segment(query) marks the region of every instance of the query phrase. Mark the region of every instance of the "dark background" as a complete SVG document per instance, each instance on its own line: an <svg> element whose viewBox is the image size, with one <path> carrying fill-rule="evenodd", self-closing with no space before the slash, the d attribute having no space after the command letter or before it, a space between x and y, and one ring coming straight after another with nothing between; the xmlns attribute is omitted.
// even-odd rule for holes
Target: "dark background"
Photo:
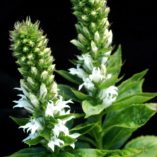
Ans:
<svg viewBox="0 0 157 157"><path fill-rule="evenodd" d="M19 115L19 111L13 110L11 106L15 105L11 101L16 99L16 91L12 89L18 86L20 77L12 53L9 49L10 45L9 36L9 31L13 29L13 26L16 21L24 19L29 15L33 21L40 20L42 29L44 30L50 40L49 45L53 49L53 53L57 69L65 69L70 68L69 59L72 59L78 52L75 47L68 42L76 36L74 25L76 23L76 19L72 14L70 0L51 1L49 0L40 1L26 0L2 0L0 3L0 76L0 156L7 155L26 146L21 142L24 137L22 130L19 130L17 125L8 117L11 115ZM146 2L141 0L109 0L107 4L111 7L111 12L109 18L114 35L114 39L113 41L115 45L121 44L123 52L123 59L125 62L121 73L125 73L125 78L127 78L133 74L149 67L149 72L145 78L144 91L157 91L157 60L157 26L156 22L157 18L155 11L156 10L154 2L150 0ZM132 135L135 136L142 134L153 134L157 135L157 116L149 121L147 125ZM59 82L64 82L58 75L55 79Z"/></svg>

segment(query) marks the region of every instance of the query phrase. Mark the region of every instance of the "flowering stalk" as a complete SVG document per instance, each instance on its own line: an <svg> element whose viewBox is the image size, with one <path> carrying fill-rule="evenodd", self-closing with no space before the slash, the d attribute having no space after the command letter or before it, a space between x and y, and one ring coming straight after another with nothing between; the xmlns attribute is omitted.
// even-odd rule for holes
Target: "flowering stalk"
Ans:
<svg viewBox="0 0 157 157"><path fill-rule="evenodd" d="M77 56L77 60L74 63L76 67L69 69L69 74L73 77L77 77L81 82L78 87L79 91L75 91L74 94L76 97L80 98L80 95L85 95L84 100L79 100L82 104L82 108L85 114L85 118L90 118L91 116L95 116L95 123L99 124L93 132L88 133L93 136L94 140L95 146L98 148L102 148L102 136L103 132L102 123L102 119L104 115L104 110L108 108L116 101L118 94L118 89L115 84L118 80L118 75L120 71L119 70L121 66L121 61L120 57L121 57L120 51L117 52L116 55L111 56L112 49L112 31L110 30L110 26L108 18L109 9L106 4L106 0L71 0L73 5L74 14L79 22L75 26L78 34L77 39L74 39L70 42L73 44L80 50L81 54ZM115 56L118 57L117 68L113 70L113 64Z"/></svg>
<svg viewBox="0 0 157 157"><path fill-rule="evenodd" d="M58 88L54 78L53 72L55 67L52 63L54 59L51 55L51 50L47 46L48 41L45 35L43 35L43 31L39 29L39 23L37 22L33 24L29 18L24 22L15 24L15 30L11 31L11 39L12 43L11 48L13 50L13 54L17 60L17 64L20 66L19 71L23 77L20 81L20 88L16 88L21 91L20 99L16 101L13 101L17 104L13 107L23 108L27 110L31 115L28 120L26 124L19 127L28 133L28 136L23 140L26 144L31 145L35 145L40 143L52 151L57 149L61 149L66 146L70 146L74 148L74 143L79 135L75 133L71 135L69 129L66 125L68 121L74 117L70 113L70 107L68 104L73 102L70 100L63 100L62 96L58 94Z"/></svg>
<svg viewBox="0 0 157 157"><path fill-rule="evenodd" d="M112 78L113 74L109 72L107 67L109 58L112 50L112 32L109 28L110 26L108 21L108 17L109 9L106 5L106 1L102 0L82 0L80 1L76 0L72 0L74 12L74 14L77 18L79 22L76 24L76 28L78 35L77 39L70 41L81 51L81 55L77 56L76 67L69 69L70 74L75 75L82 80L82 84L79 85L79 91L83 88L87 91L88 95L97 99L98 104L102 104L103 108L106 108L112 105L118 95L118 88L113 84L105 88L100 88L99 85Z"/></svg>

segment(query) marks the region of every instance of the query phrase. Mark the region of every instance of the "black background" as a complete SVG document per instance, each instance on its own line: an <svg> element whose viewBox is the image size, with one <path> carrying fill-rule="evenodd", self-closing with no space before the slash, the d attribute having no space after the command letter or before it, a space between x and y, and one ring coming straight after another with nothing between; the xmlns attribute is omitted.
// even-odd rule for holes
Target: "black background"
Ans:
<svg viewBox="0 0 157 157"><path fill-rule="evenodd" d="M9 31L13 29L14 23L19 20L23 20L29 15L33 21L40 20L42 29L45 31L49 39L49 45L52 49L57 69L66 69L71 67L69 60L75 57L78 52L76 48L68 42L76 36L74 25L76 23L76 19L72 14L70 0L59 0L61 1L53 0L36 1L24 0L2 0L0 3L0 156L7 155L26 146L21 142L24 137L22 130L19 130L17 125L15 125L9 117L11 115L19 115L18 111L12 110L13 105L12 100L16 100L16 91L12 89L18 86L20 77L12 53L9 49L10 42L9 39ZM157 51L157 26L156 22L157 18L156 13L155 2L150 0L146 2L141 0L109 0L108 3L111 9L109 18L114 35L113 43L116 45L121 44L123 52L123 59L125 63L122 69L122 73L125 74L125 78L127 78L133 74L149 67L149 72L145 78L144 91L157 91ZM157 117L155 116L143 127L133 134L133 136L149 134L157 135ZM56 79L59 82L64 82L64 80L57 76Z"/></svg>

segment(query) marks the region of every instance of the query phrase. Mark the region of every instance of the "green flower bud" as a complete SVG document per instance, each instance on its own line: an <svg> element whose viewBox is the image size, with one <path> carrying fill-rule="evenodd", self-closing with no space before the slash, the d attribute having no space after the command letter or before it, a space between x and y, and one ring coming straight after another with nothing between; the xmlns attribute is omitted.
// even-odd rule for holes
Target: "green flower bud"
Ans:
<svg viewBox="0 0 157 157"><path fill-rule="evenodd" d="M79 40L82 44L86 44L87 43L86 39L82 34L78 34L78 38Z"/></svg>
<svg viewBox="0 0 157 157"><path fill-rule="evenodd" d="M29 93L28 97L33 106L37 108L39 107L39 100L38 99L34 94L30 93Z"/></svg>
<svg viewBox="0 0 157 157"><path fill-rule="evenodd" d="M74 40L69 41L79 49L84 49L84 45L77 40L74 39Z"/></svg>
<svg viewBox="0 0 157 157"><path fill-rule="evenodd" d="M27 83L28 81L29 85L34 86L35 84L35 83L31 77L27 77Z"/></svg>
<svg viewBox="0 0 157 157"><path fill-rule="evenodd" d="M49 73L48 75L48 71L43 71L41 74L41 78L43 81L48 79Z"/></svg>
<svg viewBox="0 0 157 157"><path fill-rule="evenodd" d="M94 41L91 41L91 48L92 52L97 53L98 49Z"/></svg>
<svg viewBox="0 0 157 157"><path fill-rule="evenodd" d="M94 35L94 39L96 43L99 43L100 39L100 36L98 31L96 31Z"/></svg>
<svg viewBox="0 0 157 157"><path fill-rule="evenodd" d="M29 48L25 46L24 48L23 46L23 51L26 52L30 51L29 50Z"/></svg>
<svg viewBox="0 0 157 157"><path fill-rule="evenodd" d="M38 73L38 71L36 67L31 67L31 72L35 77Z"/></svg>
<svg viewBox="0 0 157 157"><path fill-rule="evenodd" d="M81 17L83 21L88 21L88 17L86 15L82 15Z"/></svg>
<svg viewBox="0 0 157 157"><path fill-rule="evenodd" d="M45 84L43 82L40 87L40 98L43 99L46 97L48 90L47 92L47 88Z"/></svg>
<svg viewBox="0 0 157 157"><path fill-rule="evenodd" d="M89 0L89 3L93 5L95 1L96 0Z"/></svg>
<svg viewBox="0 0 157 157"><path fill-rule="evenodd" d="M89 31L87 27L83 27L82 30L86 37L90 38L91 36Z"/></svg>

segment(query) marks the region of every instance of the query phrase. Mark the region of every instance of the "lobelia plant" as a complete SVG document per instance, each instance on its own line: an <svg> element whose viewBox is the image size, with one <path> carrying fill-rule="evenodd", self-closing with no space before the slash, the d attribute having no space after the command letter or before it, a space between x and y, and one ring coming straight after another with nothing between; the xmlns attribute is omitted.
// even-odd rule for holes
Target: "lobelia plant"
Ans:
<svg viewBox="0 0 157 157"><path fill-rule="evenodd" d="M27 118L11 118L29 135L22 141L31 146L36 146L23 149L9 156L12 157L54 157L58 156L65 157L148 157L155 157L157 153L157 136L141 136L128 142L133 132L145 124L156 112L156 103L147 102L157 96L157 93L147 93L142 91L143 78L147 70L138 73L126 80L119 76L122 64L121 55L121 48L119 47L115 50L112 45L112 33L108 19L109 10L106 0L71 0L73 7L73 12L77 19L76 29L77 31L77 38L71 41L78 49L81 52L73 62L73 66L68 70L55 70L50 48L47 47L48 40L39 27L39 22L34 23L28 18L23 22L15 24L15 28L11 33L11 37L13 54L17 60L17 64L20 66L19 71L22 76L20 83L20 88L16 88L21 91L20 99L14 102L17 104L13 107L23 108L29 113ZM56 72L71 82L71 86L69 85L57 84L54 80L54 70ZM80 113L75 113L75 108L74 104L80 104ZM81 122L78 124L78 120Z"/></svg>

